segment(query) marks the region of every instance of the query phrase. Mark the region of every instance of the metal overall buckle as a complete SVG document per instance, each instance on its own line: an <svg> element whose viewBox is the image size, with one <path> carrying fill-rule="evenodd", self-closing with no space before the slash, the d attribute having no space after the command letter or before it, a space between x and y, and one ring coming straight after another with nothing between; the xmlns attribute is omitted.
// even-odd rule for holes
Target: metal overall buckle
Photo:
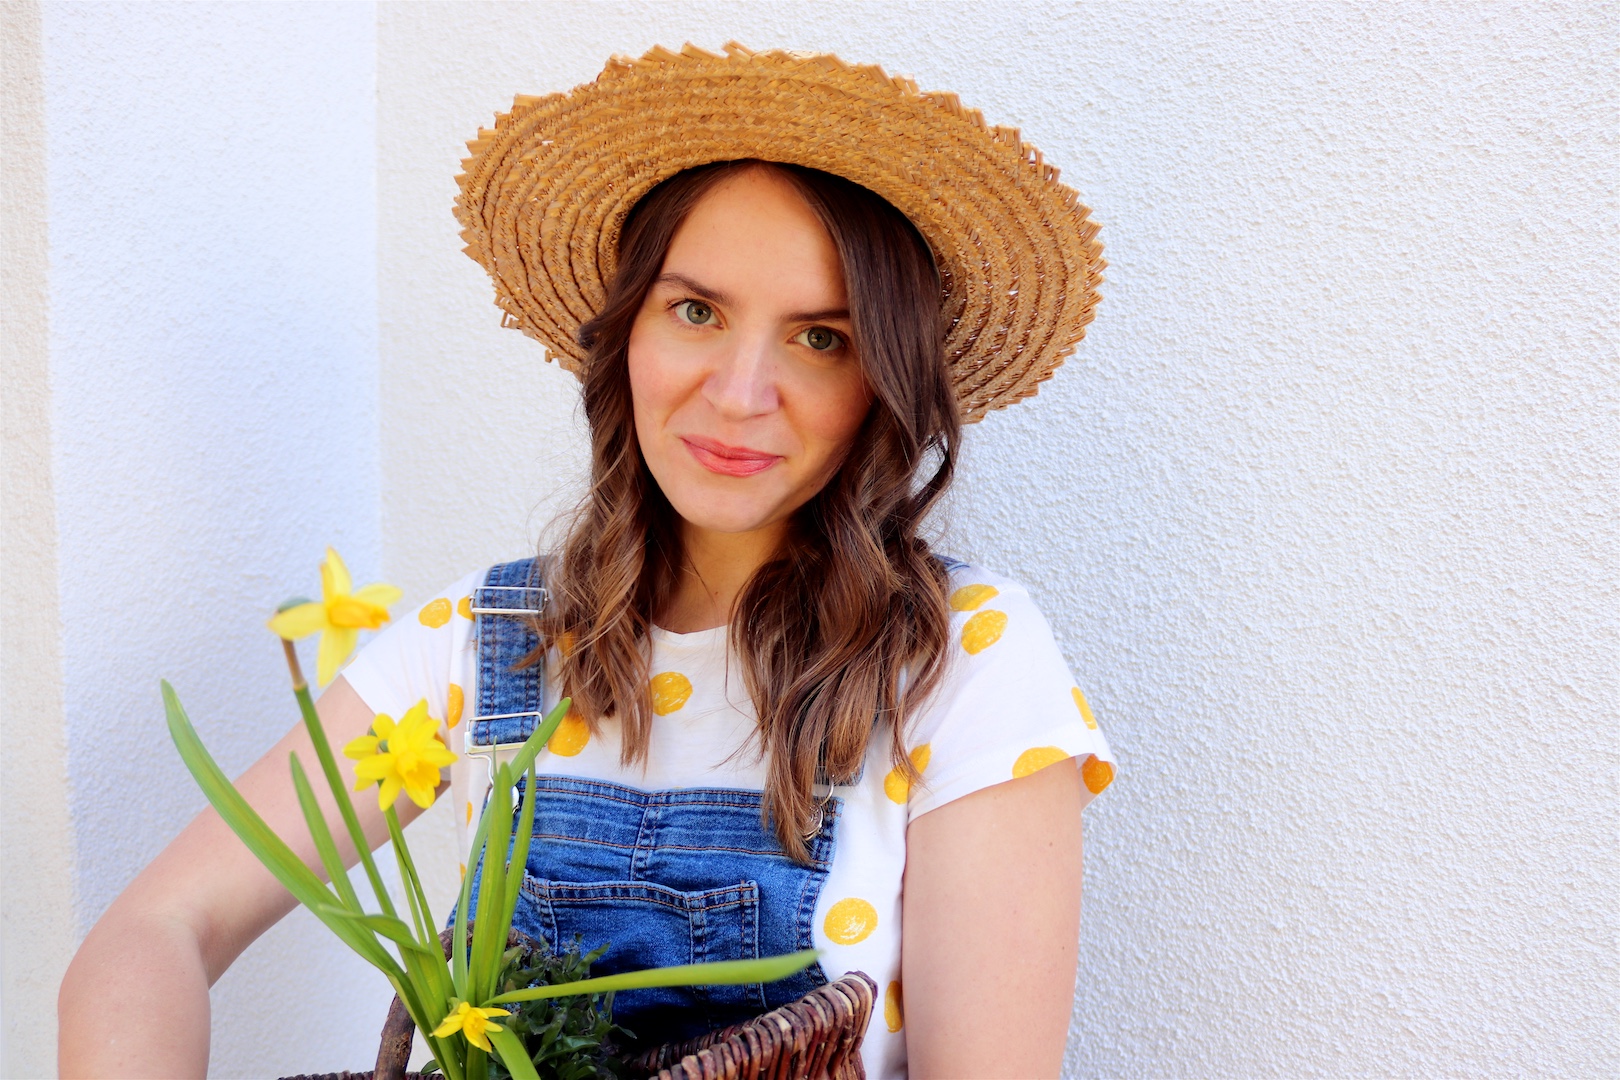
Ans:
<svg viewBox="0 0 1620 1080"><path fill-rule="evenodd" d="M493 786L500 763L511 761L522 747L522 742L475 744L464 742L463 751L466 756L486 758L489 782ZM469 608L471 614L490 616L540 616L543 608L488 607L474 606ZM544 685L544 671L543 666L540 675L541 697L539 713L508 713L472 717L468 729L469 736L475 723L535 715L537 724L545 715L543 691ZM542 607L550 595L544 586L483 585L475 589L475 593L495 590L517 592L539 592Z"/></svg>

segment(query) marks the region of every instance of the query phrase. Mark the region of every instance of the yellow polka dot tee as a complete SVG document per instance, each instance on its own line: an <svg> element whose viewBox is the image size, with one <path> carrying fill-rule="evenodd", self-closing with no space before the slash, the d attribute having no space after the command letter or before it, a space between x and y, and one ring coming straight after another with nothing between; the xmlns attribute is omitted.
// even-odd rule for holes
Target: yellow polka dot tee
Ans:
<svg viewBox="0 0 1620 1080"><path fill-rule="evenodd" d="M862 1049L866 1072L877 1079L906 1076L904 997L900 968L902 879L907 825L913 818L978 790L1025 776L1071 758L1079 760L1085 801L1106 789L1114 774L1113 758L1082 688L1072 677L1046 622L1021 585L981 568L956 564L951 573L951 642L942 684L927 707L909 721L905 743L922 780L910 784L889 760L887 730L874 731L862 775L855 783L832 790L845 804L836 829L835 855L817 903L812 927L828 979L861 969L877 982L880 999ZM621 767L616 720L603 718L595 731L578 715L564 719L537 764L542 773L607 781L647 790L690 788L762 789L766 770L752 751L755 717L736 662L728 663L727 628L684 634L653 630L649 690L655 719L646 766ZM399 716L421 699L448 730L447 742L458 753L475 693L477 665L469 596L483 579L479 570L383 630L345 669L343 674L372 711ZM451 770L458 850L464 853L488 782L482 759L462 757ZM557 687L547 685L546 701L557 700Z"/></svg>

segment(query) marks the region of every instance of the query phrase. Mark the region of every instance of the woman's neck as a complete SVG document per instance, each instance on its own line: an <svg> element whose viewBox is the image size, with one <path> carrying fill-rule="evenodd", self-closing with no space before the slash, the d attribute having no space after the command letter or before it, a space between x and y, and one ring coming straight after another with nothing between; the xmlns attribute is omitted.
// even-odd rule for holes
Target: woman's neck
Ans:
<svg viewBox="0 0 1620 1080"><path fill-rule="evenodd" d="M685 563L668 603L655 621L660 626L675 633L688 633L728 624L737 598L757 569L776 554L786 536L786 522L748 533L725 533L704 529L685 523L681 526Z"/></svg>

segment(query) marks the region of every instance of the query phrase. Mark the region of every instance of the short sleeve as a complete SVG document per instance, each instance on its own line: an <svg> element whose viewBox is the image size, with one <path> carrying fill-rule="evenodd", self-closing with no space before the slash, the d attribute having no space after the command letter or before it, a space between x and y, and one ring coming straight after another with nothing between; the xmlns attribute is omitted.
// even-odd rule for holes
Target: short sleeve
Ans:
<svg viewBox="0 0 1620 1080"><path fill-rule="evenodd" d="M398 615L351 660L341 673L372 712L398 717L422 700L427 700L429 715L454 732L463 719L469 688L465 673L470 655L472 622L469 597L482 576L474 571L406 614Z"/></svg>
<svg viewBox="0 0 1620 1080"><path fill-rule="evenodd" d="M1072 757L1079 760L1085 804L1107 787L1114 777L1113 757L1084 692L1067 667L1048 624L1022 585L980 568L957 564L951 572L951 637L945 675L933 698L908 728L907 748L912 761L922 774L922 783L913 785L907 798L909 820L985 787L1020 778Z"/></svg>

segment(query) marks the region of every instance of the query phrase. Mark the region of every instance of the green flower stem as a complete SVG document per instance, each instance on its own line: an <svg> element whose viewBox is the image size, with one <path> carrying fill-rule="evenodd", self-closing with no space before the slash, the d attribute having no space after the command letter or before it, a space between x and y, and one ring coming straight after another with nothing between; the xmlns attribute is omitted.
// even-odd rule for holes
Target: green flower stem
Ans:
<svg viewBox="0 0 1620 1080"><path fill-rule="evenodd" d="M451 1045L450 1040L454 1037L438 1038L432 1036L431 1029L421 1029L419 1024L419 1029L435 1061L448 1080L468 1080L470 1074L460 1051Z"/></svg>
<svg viewBox="0 0 1620 1080"><path fill-rule="evenodd" d="M509 867L500 911L503 943L511 924L525 875L533 828L536 772L532 762L527 773L524 794L518 805L517 818L517 832L509 854Z"/></svg>
<svg viewBox="0 0 1620 1080"><path fill-rule="evenodd" d="M480 863L488 863L489 840L497 801L492 792L480 816L471 844L467 870L462 880L459 901L456 907L452 948L451 969L456 995L467 1001L478 999L467 942L467 928L473 880L480 871ZM510 839L510 777L529 772L541 749L551 737L571 707L571 698L565 697L544 717L509 765L507 776L508 785L506 838L501 845L502 852L508 851ZM498 941L502 951L510 926L511 912L509 904ZM484 910L483 902L490 885L486 875L480 894L480 913ZM480 918L475 925L482 927L488 925ZM488 989L493 990L493 980Z"/></svg>
<svg viewBox="0 0 1620 1080"><path fill-rule="evenodd" d="M469 959L467 945L468 910L470 905L472 883L478 868L478 861L474 857L463 876L459 901L456 906L453 938L451 971L456 995L464 1000L472 1000L469 984ZM490 821L490 816L487 805L478 822L472 841L471 852L483 853Z"/></svg>
<svg viewBox="0 0 1620 1080"><path fill-rule="evenodd" d="M238 837L285 888L363 958L384 972L391 979L404 979L404 973L370 932L351 924L338 896L279 838L233 786L202 743L171 686L165 680L161 684L169 730L181 758L211 805Z"/></svg>
<svg viewBox="0 0 1620 1080"><path fill-rule="evenodd" d="M304 817L331 884L347 908L360 913L363 909L320 808L306 774L296 753L289 753L289 764L293 782Z"/></svg>
<svg viewBox="0 0 1620 1080"><path fill-rule="evenodd" d="M399 862L399 867L417 924L417 931L420 948L430 959L423 960L423 970L430 983L423 988L426 996L448 1011L450 1000L455 996L453 982L446 964L432 914L395 810L391 806L385 814L393 847ZM426 1017L430 1025L425 1031L436 1025L442 1017Z"/></svg>
<svg viewBox="0 0 1620 1080"><path fill-rule="evenodd" d="M401 878L419 938L424 945L437 944L437 936L432 927L432 919L411 857L394 806L385 809L384 815Z"/></svg>
<svg viewBox="0 0 1620 1080"><path fill-rule="evenodd" d="M522 989L490 997L481 1007L489 1007L513 1002L658 987L760 983L777 981L805 968L817 958L818 950L808 949L797 952L753 960L723 961L657 968L586 979L567 983Z"/></svg>
<svg viewBox="0 0 1620 1080"><path fill-rule="evenodd" d="M499 1030L492 1030L487 1032L495 1051L514 1080L539 1080L538 1074L521 1041L512 1031L503 1027Z"/></svg>
<svg viewBox="0 0 1620 1080"><path fill-rule="evenodd" d="M506 946L506 931L500 928L498 913L505 896L505 881L508 870L506 859L512 836L512 776L509 764L503 763L498 766L489 803L492 821L486 844L469 971L469 983L476 1000L483 1000L494 992L497 982L500 958Z"/></svg>
<svg viewBox="0 0 1620 1080"><path fill-rule="evenodd" d="M377 899L386 914L396 915L391 898L373 860L371 851L338 768L328 740L298 663L292 641L283 641L293 679L295 695L322 769Z"/></svg>

